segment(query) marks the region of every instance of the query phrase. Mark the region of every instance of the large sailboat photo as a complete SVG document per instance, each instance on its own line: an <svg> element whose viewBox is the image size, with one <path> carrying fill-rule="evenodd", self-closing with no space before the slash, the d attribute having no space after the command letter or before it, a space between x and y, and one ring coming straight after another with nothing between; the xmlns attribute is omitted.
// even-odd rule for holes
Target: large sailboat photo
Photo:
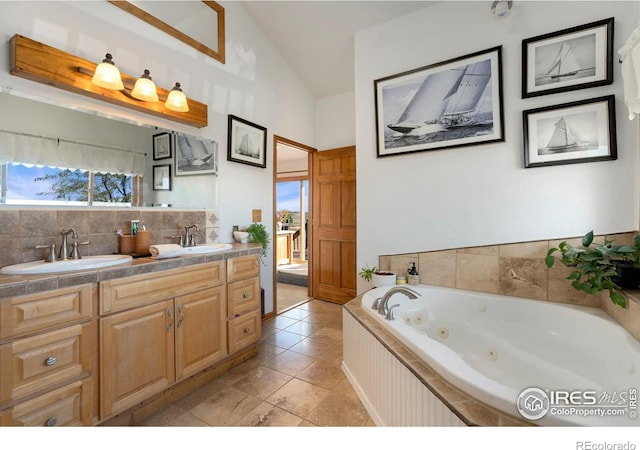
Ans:
<svg viewBox="0 0 640 450"><path fill-rule="evenodd" d="M501 111L498 66L495 57L485 56L449 64L441 70L430 70L419 76L413 72L395 82L389 81L378 87L376 93L382 100L382 110L378 109L378 146L382 154L404 151L415 151L454 146L492 139L501 134Z"/></svg>

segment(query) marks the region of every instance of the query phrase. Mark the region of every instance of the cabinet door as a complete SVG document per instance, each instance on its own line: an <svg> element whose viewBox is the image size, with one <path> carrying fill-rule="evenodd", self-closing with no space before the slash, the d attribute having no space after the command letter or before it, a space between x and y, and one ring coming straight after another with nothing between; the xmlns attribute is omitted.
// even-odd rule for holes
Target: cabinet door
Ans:
<svg viewBox="0 0 640 450"><path fill-rule="evenodd" d="M175 313L172 299L148 306L139 308L100 319L101 369L101 419L123 411L154 394L162 391L175 381L174 338Z"/></svg>
<svg viewBox="0 0 640 450"><path fill-rule="evenodd" d="M220 286L175 298L176 310L176 379L187 377L211 365L226 356L227 352L226 331L226 299L224 286Z"/></svg>

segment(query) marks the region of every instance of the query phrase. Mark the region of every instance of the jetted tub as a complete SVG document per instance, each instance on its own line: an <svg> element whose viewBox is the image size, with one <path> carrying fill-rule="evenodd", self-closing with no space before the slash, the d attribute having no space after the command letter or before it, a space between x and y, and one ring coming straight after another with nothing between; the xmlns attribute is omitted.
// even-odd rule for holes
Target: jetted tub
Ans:
<svg viewBox="0 0 640 450"><path fill-rule="evenodd" d="M411 299L400 293L392 294L387 305L400 305L393 309L395 320L389 322L370 305L387 291L388 287L372 289L362 296L362 306L367 312L443 377L461 390L480 401L515 417L523 417L517 405L524 405L530 420L537 411L547 412L541 417L531 421L537 425L639 426L637 414L640 408L635 399L640 386L640 343L607 314L599 309L422 285L408 287L422 294L418 299ZM550 400L542 409L522 402L540 400L540 392L545 392ZM527 389L535 395L530 398L521 398L521 393ZM605 412L599 417L596 408L619 413ZM572 400L566 400L564 392L573 393ZM605 401L602 396L611 397Z"/></svg>

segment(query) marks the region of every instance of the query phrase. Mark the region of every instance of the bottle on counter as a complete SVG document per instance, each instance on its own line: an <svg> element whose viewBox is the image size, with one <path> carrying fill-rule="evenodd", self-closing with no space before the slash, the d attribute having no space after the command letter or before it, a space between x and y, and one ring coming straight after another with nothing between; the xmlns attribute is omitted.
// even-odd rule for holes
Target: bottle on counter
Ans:
<svg viewBox="0 0 640 450"><path fill-rule="evenodd" d="M419 284L419 275L417 269L415 265L415 262L412 262L412 267L407 270L408 274L407 279L409 285L415 286Z"/></svg>

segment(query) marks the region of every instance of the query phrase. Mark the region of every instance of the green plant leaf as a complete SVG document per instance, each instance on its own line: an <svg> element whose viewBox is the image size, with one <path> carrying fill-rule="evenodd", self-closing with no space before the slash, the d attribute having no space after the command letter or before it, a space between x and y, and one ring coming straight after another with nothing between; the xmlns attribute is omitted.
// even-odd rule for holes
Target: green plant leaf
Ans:
<svg viewBox="0 0 640 450"><path fill-rule="evenodd" d="M624 295L618 291L614 290L610 290L610 298L613 303L618 306L626 309L627 305L626 304L626 299Z"/></svg>
<svg viewBox="0 0 640 450"><path fill-rule="evenodd" d="M582 241L583 248L584 247L588 247L592 244L594 237L593 231L591 231L589 232L583 236Z"/></svg>
<svg viewBox="0 0 640 450"><path fill-rule="evenodd" d="M545 263L547 267L548 268L552 268L554 265L555 261L555 257L552 255L548 254L545 258Z"/></svg>

